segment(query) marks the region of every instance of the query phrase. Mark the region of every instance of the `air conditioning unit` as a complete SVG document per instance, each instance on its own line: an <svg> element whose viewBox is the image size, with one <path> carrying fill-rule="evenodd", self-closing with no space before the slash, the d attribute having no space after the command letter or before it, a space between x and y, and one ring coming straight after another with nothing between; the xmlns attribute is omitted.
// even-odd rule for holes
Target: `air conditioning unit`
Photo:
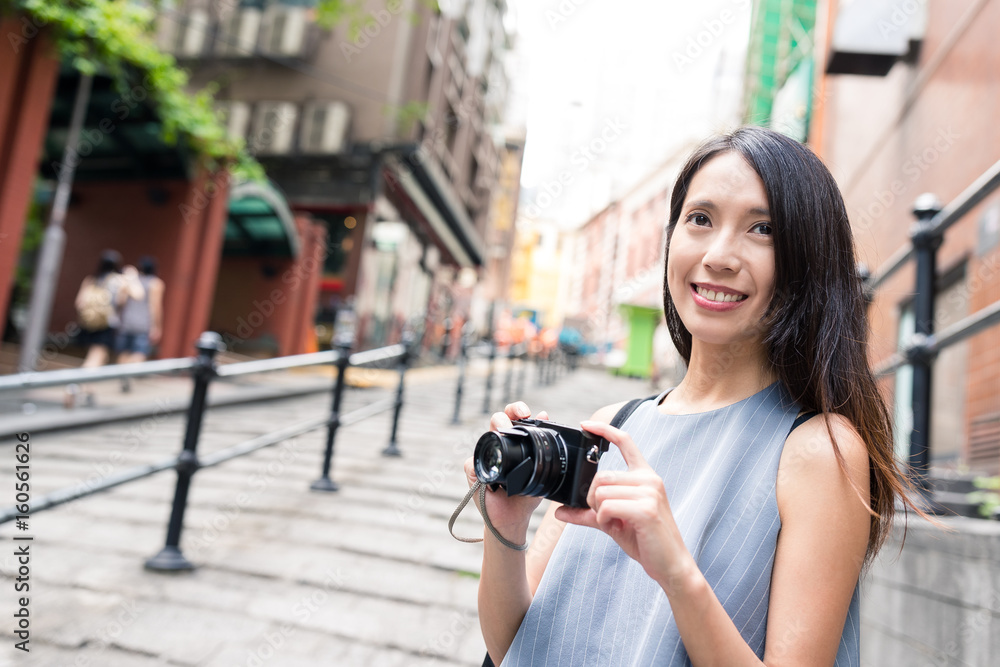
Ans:
<svg viewBox="0 0 1000 667"><path fill-rule="evenodd" d="M307 29L309 25L307 8L303 7L279 5L271 5L266 8L262 18L260 33L260 50L265 54L282 57L297 57L302 55L306 49Z"/></svg>
<svg viewBox="0 0 1000 667"><path fill-rule="evenodd" d="M258 36L261 28L262 12L255 8L247 8L233 11L221 22L215 45L215 53L222 56L241 57L248 57L253 55L256 50Z"/></svg>
<svg viewBox="0 0 1000 667"><path fill-rule="evenodd" d="M252 135L246 141L252 153L259 155L269 155L286 154L292 151L295 126L298 109L294 103L288 102L263 102L258 104L254 118Z"/></svg>
<svg viewBox="0 0 1000 667"><path fill-rule="evenodd" d="M342 102L314 102L304 105L300 145L301 152L311 154L330 154L342 152L347 141L350 118L350 112L346 104Z"/></svg>
<svg viewBox="0 0 1000 667"><path fill-rule="evenodd" d="M175 55L182 57L198 57L204 54L210 31L210 21L208 11L196 8L189 10L178 29L178 40Z"/></svg>
<svg viewBox="0 0 1000 667"><path fill-rule="evenodd" d="M220 114L227 129L227 133L230 138L246 138L249 127L251 114L250 106L248 103L239 101L222 101L217 103L216 107Z"/></svg>

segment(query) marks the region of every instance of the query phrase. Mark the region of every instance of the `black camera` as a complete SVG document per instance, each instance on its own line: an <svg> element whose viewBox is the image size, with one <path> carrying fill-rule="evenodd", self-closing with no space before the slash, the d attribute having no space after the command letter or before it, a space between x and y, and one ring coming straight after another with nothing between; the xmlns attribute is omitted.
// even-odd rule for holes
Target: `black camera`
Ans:
<svg viewBox="0 0 1000 667"><path fill-rule="evenodd" d="M600 458L610 445L603 438L582 430L544 420L525 419L514 421L510 429L484 433L477 442L474 453L475 470L478 480L492 489L504 488L508 495L540 496L573 507L588 507L586 498Z"/></svg>

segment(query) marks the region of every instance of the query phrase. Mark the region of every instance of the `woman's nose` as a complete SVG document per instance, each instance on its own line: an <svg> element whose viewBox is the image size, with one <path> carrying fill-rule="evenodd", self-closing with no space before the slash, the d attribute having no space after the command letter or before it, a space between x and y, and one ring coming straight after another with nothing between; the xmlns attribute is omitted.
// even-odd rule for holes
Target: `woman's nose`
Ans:
<svg viewBox="0 0 1000 667"><path fill-rule="evenodd" d="M714 236L706 251L702 261L703 265L712 270L720 272L727 271L738 272L741 266L738 248L736 241L729 233L722 233Z"/></svg>

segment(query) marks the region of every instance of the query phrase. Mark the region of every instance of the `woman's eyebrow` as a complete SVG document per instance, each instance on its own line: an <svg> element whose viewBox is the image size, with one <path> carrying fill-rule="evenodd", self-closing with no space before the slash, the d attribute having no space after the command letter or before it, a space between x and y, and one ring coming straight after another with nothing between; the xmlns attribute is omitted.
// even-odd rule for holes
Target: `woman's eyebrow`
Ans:
<svg viewBox="0 0 1000 667"><path fill-rule="evenodd" d="M695 208L716 209L717 207L711 200L693 200L686 203L686 208ZM749 215L770 217L770 213L768 209L763 207L752 207L746 210Z"/></svg>

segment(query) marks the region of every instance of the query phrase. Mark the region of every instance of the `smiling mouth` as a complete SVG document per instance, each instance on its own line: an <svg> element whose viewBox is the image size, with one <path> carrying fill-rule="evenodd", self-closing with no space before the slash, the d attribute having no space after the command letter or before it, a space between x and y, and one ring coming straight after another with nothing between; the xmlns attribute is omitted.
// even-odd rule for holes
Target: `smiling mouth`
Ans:
<svg viewBox="0 0 1000 667"><path fill-rule="evenodd" d="M722 292L718 292L695 285L693 286L698 295L710 301L721 303L735 302L742 301L748 298L748 295L740 294L729 294Z"/></svg>

